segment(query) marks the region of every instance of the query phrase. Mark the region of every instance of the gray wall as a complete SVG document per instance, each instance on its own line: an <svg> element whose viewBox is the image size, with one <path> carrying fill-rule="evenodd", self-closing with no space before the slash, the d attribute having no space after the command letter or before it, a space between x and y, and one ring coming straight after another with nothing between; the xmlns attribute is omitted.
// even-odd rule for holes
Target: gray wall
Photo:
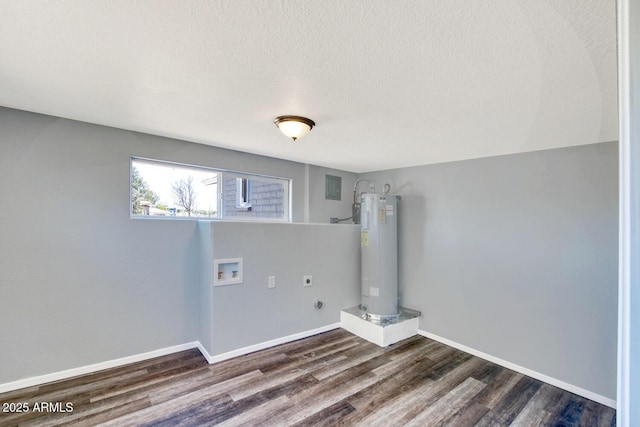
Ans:
<svg viewBox="0 0 640 427"><path fill-rule="evenodd" d="M350 192L357 175L301 164L30 113L0 107L0 325L0 384L194 341L199 336L198 267L201 244L197 222L129 218L129 157L137 156L293 178L293 220L327 222L329 216L350 216ZM374 173L367 176L392 183L394 193L404 196L400 206L400 289L403 305L423 310L422 329L611 398L615 398L617 238L617 145L610 143ZM260 260L244 268L248 281L258 292L241 295L255 310L266 295L280 309L291 304L295 319L305 319L297 329L285 319L276 326L258 325L250 339L221 336L221 352L308 329L331 321L331 310L352 304L350 290L346 291L344 304L328 296L329 305L323 313L305 312L315 293L339 284L323 270L343 271L318 256L308 271L320 280L313 290L294 288L301 271L274 272L279 278L276 290L266 290L265 276L272 273L264 255L253 247L241 248L233 237L248 225L227 224L220 227L219 257L243 255ZM343 176L343 201L324 201L324 172ZM277 251L285 251L307 233L293 225L278 225L291 228L287 237L272 235L269 227L259 232L276 240ZM220 292L237 292L231 287Z"/></svg>
<svg viewBox="0 0 640 427"><path fill-rule="evenodd" d="M311 165L309 165L309 197L310 201L309 218L309 222L314 223L328 223L331 217L345 218L351 216L354 183L358 178L358 174ZM328 175L338 176L342 178L341 201L325 199L325 176ZM352 221L346 221L341 224L352 224Z"/></svg>
<svg viewBox="0 0 640 427"><path fill-rule="evenodd" d="M362 175L392 184L392 192L402 196L399 212L399 289L402 305L422 311L421 329L508 361L613 399L616 395L617 229L617 143L606 143L577 147L379 172Z"/></svg>
<svg viewBox="0 0 640 427"><path fill-rule="evenodd" d="M203 252L212 251L207 263L203 263L202 286L203 309L201 313L203 344L211 356L339 322L341 309L356 305L359 300L358 284L360 271L360 230L358 226L342 226L311 224L287 224L220 222L200 222ZM242 284L211 287L213 259L243 258L244 272ZM304 275L313 275L312 287L303 287ZM272 275L276 276L276 288L267 288L268 277ZM324 303L322 309L317 310L312 305L317 299Z"/></svg>
<svg viewBox="0 0 640 427"><path fill-rule="evenodd" d="M305 165L286 161L5 108L0 108L0 294L0 384L132 355L198 340L198 262L199 242L197 222L189 220L129 219L129 179L130 157L135 156L285 177L293 179L293 220L303 221L308 197L305 181Z"/></svg>

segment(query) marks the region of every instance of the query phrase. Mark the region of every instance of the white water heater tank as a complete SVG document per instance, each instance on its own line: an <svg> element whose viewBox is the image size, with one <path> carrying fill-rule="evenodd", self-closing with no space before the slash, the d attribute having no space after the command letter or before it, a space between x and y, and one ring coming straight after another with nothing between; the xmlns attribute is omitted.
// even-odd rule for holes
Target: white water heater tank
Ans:
<svg viewBox="0 0 640 427"><path fill-rule="evenodd" d="M368 319L374 322L384 323L397 319L399 314L398 305L397 250L397 216L398 197L394 195L362 194L361 199L361 282L362 293L360 309Z"/></svg>

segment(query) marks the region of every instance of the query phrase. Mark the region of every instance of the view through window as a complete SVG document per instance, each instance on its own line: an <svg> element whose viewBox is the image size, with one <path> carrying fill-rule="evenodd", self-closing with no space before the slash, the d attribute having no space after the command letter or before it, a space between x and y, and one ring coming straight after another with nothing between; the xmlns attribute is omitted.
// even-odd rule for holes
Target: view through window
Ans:
<svg viewBox="0 0 640 427"><path fill-rule="evenodd" d="M228 219L270 221L289 221L290 206L289 201L289 179L270 177L145 159L131 158L131 213L133 217L156 217Z"/></svg>

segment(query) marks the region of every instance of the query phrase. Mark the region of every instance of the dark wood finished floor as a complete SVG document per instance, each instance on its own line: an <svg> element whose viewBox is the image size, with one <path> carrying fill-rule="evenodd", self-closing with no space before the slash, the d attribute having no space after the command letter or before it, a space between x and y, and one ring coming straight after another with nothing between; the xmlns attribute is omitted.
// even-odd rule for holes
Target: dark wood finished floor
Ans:
<svg viewBox="0 0 640 427"><path fill-rule="evenodd" d="M423 337L415 336L383 350L343 330L339 329L312 337L215 364L209 366L196 349L71 379L1 394L2 408L24 403L31 409L25 413L0 413L0 426L104 425L111 426L194 426L213 425L236 426L437 426L615 426L615 410ZM72 412L48 413L40 408L42 402L61 402L56 411L68 403L73 405ZM32 410L37 402L41 412Z"/></svg>

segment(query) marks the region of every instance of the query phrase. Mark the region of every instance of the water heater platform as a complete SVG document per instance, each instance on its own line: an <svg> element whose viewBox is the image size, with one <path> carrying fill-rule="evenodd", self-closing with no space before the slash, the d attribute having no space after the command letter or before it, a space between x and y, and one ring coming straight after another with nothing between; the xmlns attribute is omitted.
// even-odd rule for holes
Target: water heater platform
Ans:
<svg viewBox="0 0 640 427"><path fill-rule="evenodd" d="M385 347L416 335L418 330L420 312L403 308L400 308L400 314L397 320L387 323L375 323L362 317L363 313L357 306L341 310L341 327L346 330L381 347Z"/></svg>

